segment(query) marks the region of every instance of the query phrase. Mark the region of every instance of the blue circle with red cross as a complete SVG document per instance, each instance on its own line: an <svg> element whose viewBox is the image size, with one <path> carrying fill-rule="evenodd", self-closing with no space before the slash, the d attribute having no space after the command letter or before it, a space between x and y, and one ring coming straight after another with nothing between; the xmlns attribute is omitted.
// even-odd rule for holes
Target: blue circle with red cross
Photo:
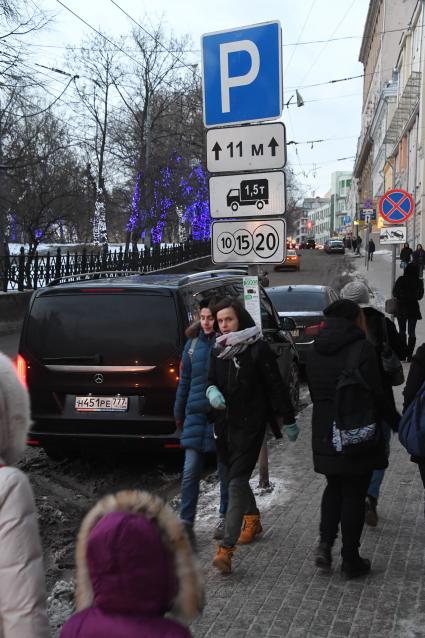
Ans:
<svg viewBox="0 0 425 638"><path fill-rule="evenodd" d="M412 196L407 192L401 189L393 189L386 192L381 198L379 202L379 207L380 215L389 223L398 224L407 220L411 216L414 211L414 202Z"/></svg>

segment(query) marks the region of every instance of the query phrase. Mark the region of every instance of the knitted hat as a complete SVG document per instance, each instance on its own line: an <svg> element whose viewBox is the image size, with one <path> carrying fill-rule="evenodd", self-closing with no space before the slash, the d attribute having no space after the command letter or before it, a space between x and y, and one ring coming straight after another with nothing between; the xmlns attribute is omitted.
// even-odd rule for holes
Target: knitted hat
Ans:
<svg viewBox="0 0 425 638"><path fill-rule="evenodd" d="M0 353L0 458L7 464L13 464L21 457L25 449L27 434L31 422L30 417L30 402L28 393L19 380L12 362L6 355Z"/></svg>
<svg viewBox="0 0 425 638"><path fill-rule="evenodd" d="M370 304L369 296L369 292L366 286L362 282L357 280L349 283L344 286L340 292L340 295L342 299L350 300L360 305L361 306Z"/></svg>

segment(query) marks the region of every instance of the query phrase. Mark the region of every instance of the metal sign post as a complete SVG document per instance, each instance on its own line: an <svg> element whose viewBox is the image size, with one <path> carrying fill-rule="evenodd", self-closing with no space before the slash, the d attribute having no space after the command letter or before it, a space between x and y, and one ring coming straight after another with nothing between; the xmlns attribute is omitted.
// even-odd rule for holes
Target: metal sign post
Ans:
<svg viewBox="0 0 425 638"><path fill-rule="evenodd" d="M257 282L245 295L248 307L256 300L252 312L256 321L261 323L260 295L258 286L258 264L283 262L286 255L286 225L282 215L286 212L285 179L283 171L286 161L286 147L285 128L282 122L252 124L280 118L283 106L282 39L280 22L275 21L267 23L202 35L201 39L202 59L204 123L207 128L207 167L210 173L228 173L210 178L209 185L211 218L220 220L213 223L211 235L212 259L215 264L248 263L249 278ZM267 445L264 440L259 462L260 486L269 487ZM248 126L228 126L244 123Z"/></svg>

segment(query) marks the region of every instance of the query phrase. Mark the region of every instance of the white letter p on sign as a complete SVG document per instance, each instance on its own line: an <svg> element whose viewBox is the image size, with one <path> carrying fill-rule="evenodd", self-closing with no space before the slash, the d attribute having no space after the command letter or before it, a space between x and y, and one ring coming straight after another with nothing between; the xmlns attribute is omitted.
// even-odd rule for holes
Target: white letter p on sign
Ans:
<svg viewBox="0 0 425 638"><path fill-rule="evenodd" d="M260 67L260 58L259 51L255 43L250 40L243 40L220 44L220 67L221 89L221 96L222 112L226 113L230 112L230 88L240 86L251 84L257 77ZM251 61L251 66L249 71L244 75L229 77L229 70L228 57L230 53L242 52L245 51L250 55Z"/></svg>

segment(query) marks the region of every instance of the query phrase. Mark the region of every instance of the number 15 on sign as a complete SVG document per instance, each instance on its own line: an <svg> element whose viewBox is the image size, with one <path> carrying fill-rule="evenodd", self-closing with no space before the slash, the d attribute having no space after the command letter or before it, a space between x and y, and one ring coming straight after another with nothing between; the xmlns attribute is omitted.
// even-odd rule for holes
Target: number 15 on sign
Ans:
<svg viewBox="0 0 425 638"><path fill-rule="evenodd" d="M286 249L286 226L283 219L273 219L263 220L237 221L223 221L212 223L212 261L217 264L226 263L242 263L246 264L269 263L282 263L285 257Z"/></svg>

